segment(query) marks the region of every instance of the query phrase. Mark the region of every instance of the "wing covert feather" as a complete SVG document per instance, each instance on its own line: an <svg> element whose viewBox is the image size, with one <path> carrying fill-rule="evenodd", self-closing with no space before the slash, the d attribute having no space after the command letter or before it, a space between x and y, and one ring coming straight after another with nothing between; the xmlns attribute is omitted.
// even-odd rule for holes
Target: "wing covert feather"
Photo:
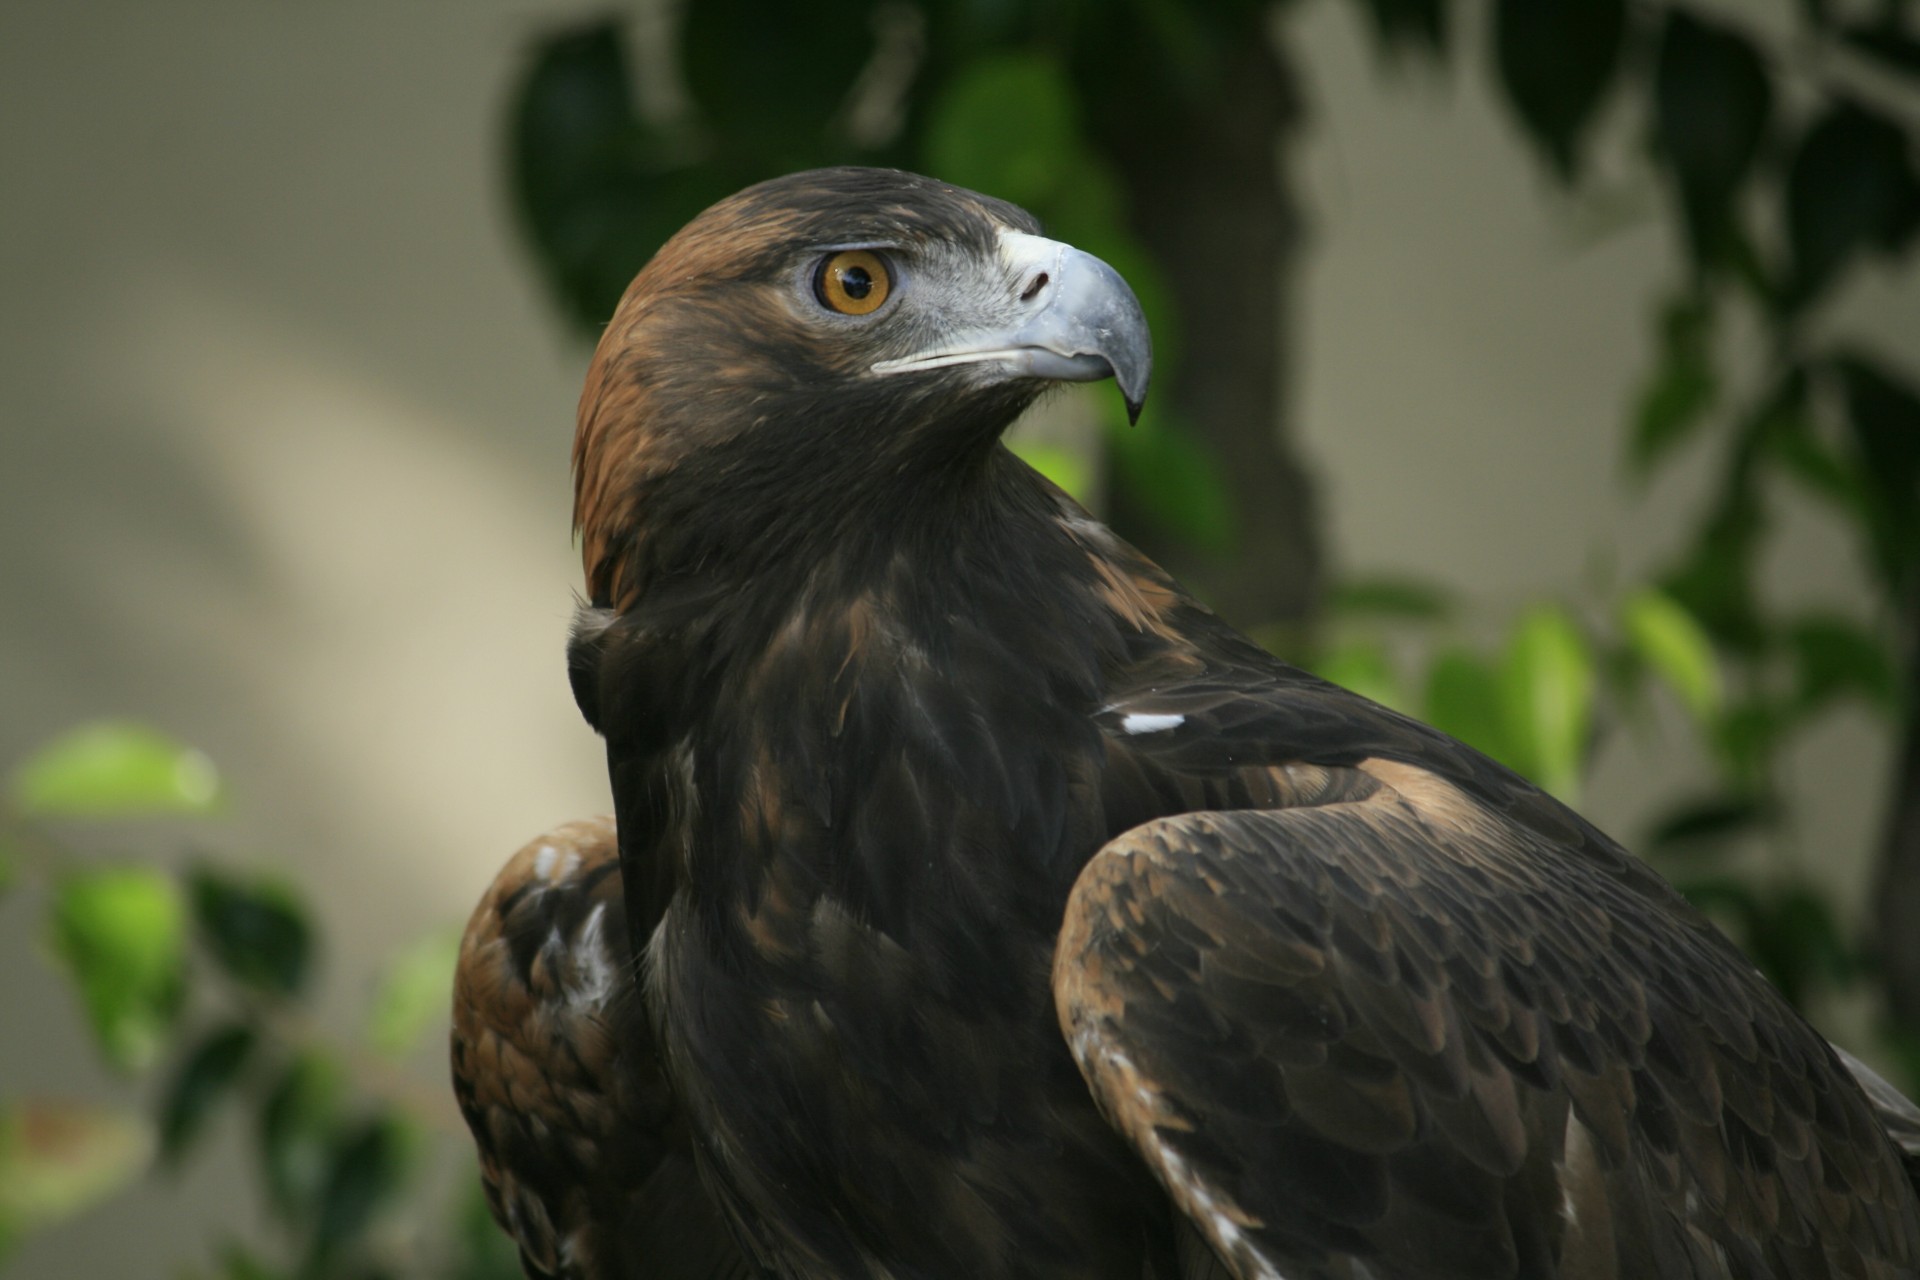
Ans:
<svg viewBox="0 0 1920 1280"><path fill-rule="evenodd" d="M568 823L524 846L504 867L474 912L463 940L455 982L452 1060L456 1096L479 1149L482 1175L494 1217L516 1241L527 1276L587 1280L736 1280L751 1275L694 1168L690 1139L659 1060L654 1034L641 1003L626 923L614 822L610 817Z"/></svg>
<svg viewBox="0 0 1920 1280"><path fill-rule="evenodd" d="M1893 1147L1833 1050L1722 944L1594 859L1575 856L1424 769L1376 758L1342 770L1341 784L1302 789L1334 800L1285 809L1192 813L1146 822L1106 844L1075 884L1056 956L1053 984L1064 1033L1101 1106L1240 1280L1269 1276L1436 1280L1529 1277L1913 1276L1920 1268L1920 1212Z"/></svg>

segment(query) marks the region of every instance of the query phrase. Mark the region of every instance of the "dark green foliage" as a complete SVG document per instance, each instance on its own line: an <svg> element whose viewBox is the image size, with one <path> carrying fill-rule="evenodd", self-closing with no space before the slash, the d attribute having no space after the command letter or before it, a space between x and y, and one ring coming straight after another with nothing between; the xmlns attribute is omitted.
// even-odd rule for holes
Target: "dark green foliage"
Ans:
<svg viewBox="0 0 1920 1280"><path fill-rule="evenodd" d="M1683 801L1669 810L1651 828L1647 843L1648 853L1659 858L1718 852L1727 842L1759 834L1773 822L1774 816L1767 803L1757 797L1741 794L1714 794Z"/></svg>
<svg viewBox="0 0 1920 1280"><path fill-rule="evenodd" d="M256 1127L257 1145L270 1206L284 1219L298 1226L310 1219L325 1184L332 1153L332 1136L340 1127L341 1096L344 1087L339 1070L317 1054L303 1052L286 1064L258 1102Z"/></svg>
<svg viewBox="0 0 1920 1280"><path fill-rule="evenodd" d="M1892 250L1904 244L1920 214L1920 179L1916 179L1909 158L1909 141L1895 124L1855 102L1841 101L1832 106L1802 135L1792 159L1786 186L1786 222L1793 265L1788 297L1793 306L1806 306L1831 284L1851 258L1872 245Z"/></svg>
<svg viewBox="0 0 1920 1280"><path fill-rule="evenodd" d="M534 48L511 110L510 185L523 226L537 249L536 259L561 303L575 323L595 331L607 320L630 280L658 244L701 209L737 185L726 176L685 163L692 141L648 127L639 118L621 26L603 19L546 37Z"/></svg>
<svg viewBox="0 0 1920 1280"><path fill-rule="evenodd" d="M1447 53L1450 14L1445 0L1360 0L1371 21L1377 42L1390 56L1411 53L1440 58Z"/></svg>
<svg viewBox="0 0 1920 1280"><path fill-rule="evenodd" d="M1707 273L1723 265L1732 248L1737 196L1752 170L1767 134L1773 95L1764 63L1749 41L1734 32L1677 7L1668 12L1657 55L1653 95L1658 149L1680 203L1688 244L1698 269Z"/></svg>
<svg viewBox="0 0 1920 1280"><path fill-rule="evenodd" d="M1696 291L1669 303L1661 313L1658 363L1640 398L1629 446L1631 464L1642 475L1664 459L1668 451L1685 440L1703 421L1717 394L1718 382L1713 362L1713 311L1707 296Z"/></svg>
<svg viewBox="0 0 1920 1280"><path fill-rule="evenodd" d="M1818 711L1838 697L1857 696L1883 712L1894 712L1900 701L1899 679L1885 639L1870 629L1844 617L1813 614L1790 623L1786 636L1797 671L1794 705L1796 714L1805 715Z"/></svg>
<svg viewBox="0 0 1920 1280"><path fill-rule="evenodd" d="M325 1178L314 1226L310 1256L316 1266L337 1260L359 1240L378 1211L390 1203L401 1188L407 1165L407 1140L399 1121L385 1114L377 1114L344 1131L337 1140Z"/></svg>
<svg viewBox="0 0 1920 1280"><path fill-rule="evenodd" d="M834 128L874 44L874 7L870 0L816 0L805 5L768 5L759 0L703 0L684 9L679 62L699 118L723 161L735 159L770 175L819 164L831 146Z"/></svg>
<svg viewBox="0 0 1920 1280"><path fill-rule="evenodd" d="M1890 6L1877 21L1850 24L1841 30L1841 37L1850 46L1892 70L1920 78L1920 40L1901 23L1894 8Z"/></svg>
<svg viewBox="0 0 1920 1280"><path fill-rule="evenodd" d="M1494 11L1494 54L1500 82L1521 122L1561 180L1570 181L1578 174L1582 139L1615 75L1627 27L1626 0L1496 0Z"/></svg>
<svg viewBox="0 0 1920 1280"><path fill-rule="evenodd" d="M1890 594L1897 596L1907 588L1920 563L1920 393L1879 362L1849 353L1835 360L1834 369L1840 382L1866 497L1865 521L1873 551L1873 560Z"/></svg>
<svg viewBox="0 0 1920 1280"><path fill-rule="evenodd" d="M160 1153L163 1163L177 1165L201 1132L210 1112L236 1085L258 1046L254 1029L243 1023L230 1023L216 1028L187 1051L165 1093L160 1116Z"/></svg>
<svg viewBox="0 0 1920 1280"><path fill-rule="evenodd" d="M189 873L188 888L200 942L231 979L268 996L292 996L301 991L308 973L311 949L311 926L289 890L276 883L244 880L202 865Z"/></svg>

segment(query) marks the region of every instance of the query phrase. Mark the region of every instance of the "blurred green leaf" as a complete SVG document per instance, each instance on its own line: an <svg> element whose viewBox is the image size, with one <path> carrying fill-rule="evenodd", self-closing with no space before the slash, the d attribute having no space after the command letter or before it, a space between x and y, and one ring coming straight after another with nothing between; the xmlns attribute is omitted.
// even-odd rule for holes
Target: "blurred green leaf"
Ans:
<svg viewBox="0 0 1920 1280"><path fill-rule="evenodd" d="M1514 747L1527 761L1527 772L1538 785L1571 804L1577 800L1582 769L1591 735L1597 669L1590 645L1570 615L1556 605L1537 605L1520 617L1499 673L1505 725Z"/></svg>
<svg viewBox="0 0 1920 1280"><path fill-rule="evenodd" d="M1614 75L1627 26L1627 7L1623 0L1565 0L1549 5L1536 0L1496 0L1494 12L1494 48L1498 77L1509 102L1531 138L1540 146L1560 179L1570 181L1578 174L1580 143Z"/></svg>
<svg viewBox="0 0 1920 1280"><path fill-rule="evenodd" d="M1327 609L1337 616L1372 617L1409 621L1436 622L1446 620L1454 612L1454 603L1446 589L1432 583L1409 578L1351 578L1333 585L1328 595Z"/></svg>
<svg viewBox="0 0 1920 1280"><path fill-rule="evenodd" d="M218 773L206 756L142 725L116 722L86 725L59 736L16 768L8 784L13 804L24 816L54 818L208 813L217 807L221 791Z"/></svg>
<svg viewBox="0 0 1920 1280"><path fill-rule="evenodd" d="M227 1241L220 1247L217 1276L222 1280L288 1280L288 1273L265 1262L247 1247L235 1241Z"/></svg>
<svg viewBox="0 0 1920 1280"><path fill-rule="evenodd" d="M1675 692L1698 723L1707 724L1717 715L1724 700L1719 666L1710 638L1692 615L1668 595L1649 588L1630 595L1622 604L1622 626L1635 654Z"/></svg>
<svg viewBox="0 0 1920 1280"><path fill-rule="evenodd" d="M1723 848L1728 842L1764 829L1773 821L1769 807L1753 795L1719 794L1690 799L1668 810L1656 824L1648 839L1648 850L1654 854L1670 856L1690 855Z"/></svg>
<svg viewBox="0 0 1920 1280"><path fill-rule="evenodd" d="M1729 478L1728 486L1683 559L1659 578L1658 586L1692 614L1718 643L1740 654L1753 655L1766 645L1767 635L1754 589L1753 563L1766 520L1750 483L1737 474Z"/></svg>
<svg viewBox="0 0 1920 1280"><path fill-rule="evenodd" d="M344 1084L342 1073L331 1062L307 1053L290 1062L262 1101L257 1121L257 1136L269 1202L280 1215L292 1222L305 1223L315 1218L332 1162Z"/></svg>
<svg viewBox="0 0 1920 1280"><path fill-rule="evenodd" d="M1907 139L1899 126L1857 103L1842 101L1831 108L1803 134L1791 161L1785 185L1786 226L1793 262L1791 296L1796 305L1805 305L1826 288L1853 256L1873 243L1899 238L1917 190L1909 165Z"/></svg>
<svg viewBox="0 0 1920 1280"><path fill-rule="evenodd" d="M987 55L966 63L940 92L930 108L921 155L930 172L958 185L984 191L1026 207L1043 207L1060 191L1065 161L1083 150L1071 87L1060 63L1041 51L1027 50Z"/></svg>
<svg viewBox="0 0 1920 1280"><path fill-rule="evenodd" d="M451 1007L453 980L460 944L460 930L454 929L431 933L402 950L380 980L369 1015L366 1034L370 1044L384 1054L400 1057L412 1052L428 1029L436 1027L446 1018Z"/></svg>
<svg viewBox="0 0 1920 1280"><path fill-rule="evenodd" d="M1867 524L1877 570L1889 594L1900 595L1920 566L1920 394L1889 370L1873 360L1848 355L1833 362L1843 390L1848 420L1868 493Z"/></svg>
<svg viewBox="0 0 1920 1280"><path fill-rule="evenodd" d="M448 1280L522 1280L522 1271L517 1252L509 1236L493 1221L477 1166L472 1167L458 1180L454 1210L454 1252Z"/></svg>
<svg viewBox="0 0 1920 1280"><path fill-rule="evenodd" d="M312 929L291 888L271 880L244 880L209 866L198 866L190 874L188 880L195 921L204 944L230 978L270 995L289 996L299 992L309 970L312 947Z"/></svg>
<svg viewBox="0 0 1920 1280"><path fill-rule="evenodd" d="M1729 933L1744 946L1753 921L1761 912L1760 898L1756 890L1738 877L1723 875L1675 877L1672 884L1695 906L1730 925Z"/></svg>
<svg viewBox="0 0 1920 1280"><path fill-rule="evenodd" d="M1440 652L1429 667L1424 718L1438 728L1512 768L1524 768L1527 762L1516 749L1507 728L1500 677L1492 664L1465 649L1454 648Z"/></svg>
<svg viewBox="0 0 1920 1280"><path fill-rule="evenodd" d="M1629 455L1634 472L1645 475L1700 424L1717 395L1718 382L1712 358L1713 313L1705 295L1696 293L1670 301L1663 310L1660 325L1661 345L1657 364L1638 401Z"/></svg>
<svg viewBox="0 0 1920 1280"><path fill-rule="evenodd" d="M63 1100L33 1099L11 1102L0 1110L0 1264L13 1240L81 1212L114 1195L137 1178L151 1159L155 1141L151 1128L141 1116L98 1105Z"/></svg>
<svg viewBox="0 0 1920 1280"><path fill-rule="evenodd" d="M1391 59L1407 52L1427 55L1436 59L1445 55L1448 41L1448 8L1445 0L1361 0L1361 6L1370 18L1379 50Z"/></svg>
<svg viewBox="0 0 1920 1280"><path fill-rule="evenodd" d="M1885 68L1911 76L1920 76L1920 40L1894 20L1890 12L1879 21L1855 23L1844 26L1839 34L1847 45L1879 63Z"/></svg>
<svg viewBox="0 0 1920 1280"><path fill-rule="evenodd" d="M1802 715L1838 696L1858 695L1878 709L1893 712L1900 706L1899 679L1891 649L1885 640L1850 620L1830 615L1813 615L1796 620L1787 630L1787 639L1795 658L1798 677L1797 709Z"/></svg>
<svg viewBox="0 0 1920 1280"><path fill-rule="evenodd" d="M1721 716L1715 735L1715 742L1730 774L1745 787L1757 790L1765 786L1767 765L1788 722L1781 711L1770 702L1756 698L1730 706Z"/></svg>
<svg viewBox="0 0 1920 1280"><path fill-rule="evenodd" d="M1090 464L1081 454L1064 447L1021 440L1011 440L1007 442L1013 452L1045 477L1084 505L1091 497L1092 480Z"/></svg>
<svg viewBox="0 0 1920 1280"><path fill-rule="evenodd" d="M1236 523L1231 496L1212 456L1200 444L1175 429L1161 426L1150 411L1135 428L1109 431L1110 459L1116 480L1126 486L1128 494L1159 527L1199 550L1224 553L1234 546Z"/></svg>
<svg viewBox="0 0 1920 1280"><path fill-rule="evenodd" d="M1762 897L1760 911L1752 917L1744 946L1767 977L1796 1008L1803 1008L1814 987L1844 983L1856 972L1859 963L1846 942L1831 903L1815 889L1805 884L1787 884Z"/></svg>
<svg viewBox="0 0 1920 1280"><path fill-rule="evenodd" d="M323 1189L309 1257L317 1264L337 1257L359 1239L376 1216L391 1205L404 1184L410 1143L400 1123L389 1115L371 1117L346 1133L334 1150Z"/></svg>
<svg viewBox="0 0 1920 1280"><path fill-rule="evenodd" d="M164 1164L176 1166L203 1130L211 1110L240 1078L256 1047L257 1037L250 1027L237 1023L218 1027L200 1040L187 1053L167 1087L160 1113L160 1157Z"/></svg>
<svg viewBox="0 0 1920 1280"><path fill-rule="evenodd" d="M689 146L650 130L639 117L622 30L618 22L597 18L553 32L535 43L510 105L509 186L520 218L551 288L575 323L597 336L629 283L654 250L696 214L749 179L721 165L692 165Z"/></svg>
<svg viewBox="0 0 1920 1280"><path fill-rule="evenodd" d="M1821 439L1806 404L1805 375L1796 372L1790 384L1764 409L1757 433L1760 451L1808 491L1853 519L1864 518L1867 501L1863 480L1852 460Z"/></svg>
<svg viewBox="0 0 1920 1280"><path fill-rule="evenodd" d="M85 871L65 878L57 887L51 909L51 944L56 955L74 979L106 1059L123 1070L144 1066L153 1060L180 1007L186 955L186 914L174 881L159 872L135 867Z"/></svg>
<svg viewBox="0 0 1920 1280"><path fill-rule="evenodd" d="M1729 252L1735 199L1765 141L1772 103L1772 90L1764 60L1744 37L1678 7L1668 10L1655 68L1654 102L1657 143L1676 190L1694 262L1704 272L1721 264Z"/></svg>
<svg viewBox="0 0 1920 1280"><path fill-rule="evenodd" d="M1400 682L1383 648L1375 642L1352 640L1329 646L1318 654L1310 667L1314 674L1381 704L1402 711L1409 710Z"/></svg>
<svg viewBox="0 0 1920 1280"><path fill-rule="evenodd" d="M811 0L807 5L769 4L762 0L703 0L680 11L680 63L687 88L719 150L751 158L760 178L833 162L831 132L875 46L871 0Z"/></svg>

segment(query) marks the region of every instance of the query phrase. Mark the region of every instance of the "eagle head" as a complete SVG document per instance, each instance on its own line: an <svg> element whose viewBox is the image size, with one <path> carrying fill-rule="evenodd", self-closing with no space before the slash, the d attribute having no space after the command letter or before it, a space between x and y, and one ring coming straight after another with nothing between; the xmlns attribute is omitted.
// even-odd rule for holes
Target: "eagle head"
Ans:
<svg viewBox="0 0 1920 1280"><path fill-rule="evenodd" d="M1035 218L1011 204L916 175L881 169L839 168L798 173L751 187L709 208L668 241L633 281L599 343L580 403L574 455L575 514L593 604L624 608L648 574L666 565L778 543L866 502L916 502L927 488L958 484L1048 383L1115 378L1133 416L1145 397L1151 366L1150 338L1138 301L1115 270L1089 254L1041 236Z"/></svg>

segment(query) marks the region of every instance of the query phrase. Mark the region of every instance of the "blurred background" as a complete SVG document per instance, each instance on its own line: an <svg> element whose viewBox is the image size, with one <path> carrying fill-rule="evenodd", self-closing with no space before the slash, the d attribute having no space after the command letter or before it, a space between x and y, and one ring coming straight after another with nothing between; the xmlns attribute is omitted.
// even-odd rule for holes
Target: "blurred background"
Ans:
<svg viewBox="0 0 1920 1280"><path fill-rule="evenodd" d="M1920 25L1903 1L1120 0L850 0L601 6L485 0L449 10L352 2L167 6L92 0L0 10L0 344L0 773L0 1270L17 1277L516 1275L482 1213L443 1067L450 942L486 882L515 846L558 820L608 808L599 747L571 704L561 655L578 569L568 530L571 413L598 324L657 243L705 204L755 179L826 162L899 164L1017 201L1135 281L1163 354L1147 419L1126 431L1110 388L1052 400L1018 447L1280 653L1436 722L1526 771L1652 859L1724 924L1821 1026L1913 1088L1920 1009L1920 459L1920 155Z"/></svg>

